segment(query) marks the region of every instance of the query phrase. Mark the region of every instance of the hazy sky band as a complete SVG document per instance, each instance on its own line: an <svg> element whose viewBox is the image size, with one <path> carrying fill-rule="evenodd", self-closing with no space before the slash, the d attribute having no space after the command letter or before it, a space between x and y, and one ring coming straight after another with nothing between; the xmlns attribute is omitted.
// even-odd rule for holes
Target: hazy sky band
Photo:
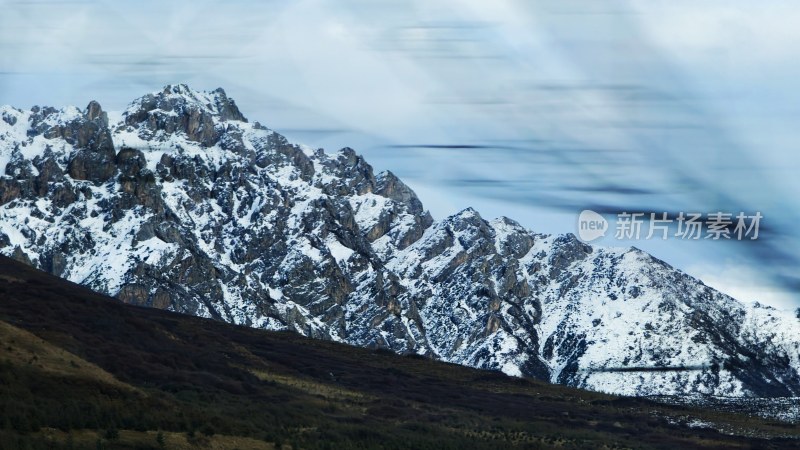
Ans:
<svg viewBox="0 0 800 450"><path fill-rule="evenodd" d="M488 218L507 214L532 229L545 232L574 232L577 213L587 207L668 210L763 210L783 249L799 250L791 226L798 217L794 193L799 192L796 121L799 104L796 89L800 11L785 2L690 1L471 1L122 2L102 1L0 2L0 102L27 108L34 104L83 105L95 98L107 109L122 109L129 100L169 83L184 82L197 89L225 88L248 117L286 134L290 139L330 149L353 146L378 169L390 168L415 188L437 219L472 205ZM783 283L768 291L763 290L775 281L763 273L783 270L765 251L757 254L724 245L636 242L638 246L744 300L791 304L791 290Z"/></svg>

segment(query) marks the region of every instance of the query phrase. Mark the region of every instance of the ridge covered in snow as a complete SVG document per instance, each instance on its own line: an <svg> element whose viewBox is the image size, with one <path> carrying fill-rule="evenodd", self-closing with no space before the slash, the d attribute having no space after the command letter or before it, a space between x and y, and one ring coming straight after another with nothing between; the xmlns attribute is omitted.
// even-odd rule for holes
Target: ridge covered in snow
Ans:
<svg viewBox="0 0 800 450"><path fill-rule="evenodd" d="M224 91L198 92L177 84L137 99L114 121L93 101L85 108L0 109L0 252L128 302L262 328L294 330L308 336L425 355L437 359L603 391L635 395L704 394L720 396L795 396L800 394L800 322L793 314L738 302L637 249L598 248L580 242L572 235L551 236L530 232L509 218L486 221L472 208L435 222L411 189L390 172L377 173L349 147L332 153L291 144L281 135L245 118Z"/></svg>

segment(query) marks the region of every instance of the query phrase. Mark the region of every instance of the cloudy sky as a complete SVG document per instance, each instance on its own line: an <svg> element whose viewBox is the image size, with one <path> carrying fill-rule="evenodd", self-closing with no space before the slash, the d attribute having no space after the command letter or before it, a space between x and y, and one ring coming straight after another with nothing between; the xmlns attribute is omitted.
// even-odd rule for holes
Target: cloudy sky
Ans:
<svg viewBox="0 0 800 450"><path fill-rule="evenodd" d="M299 142L332 150L348 145L363 154L378 170L391 169L413 187L437 219L472 205L488 219L505 214L537 232L575 232L577 213L586 208L604 213L611 221L619 211L763 213L762 232L758 242L656 240L616 241L610 232L600 245L636 245L740 299L788 307L800 306L798 266L800 243L795 231L800 189L797 119L800 112L800 45L800 9L785 1L591 0L414 0L402 1L334 0L191 2L136 1L0 1L0 103L26 108L36 104L84 106L93 98L109 110L121 110L132 99L178 81L203 91L222 86L247 115Z"/></svg>

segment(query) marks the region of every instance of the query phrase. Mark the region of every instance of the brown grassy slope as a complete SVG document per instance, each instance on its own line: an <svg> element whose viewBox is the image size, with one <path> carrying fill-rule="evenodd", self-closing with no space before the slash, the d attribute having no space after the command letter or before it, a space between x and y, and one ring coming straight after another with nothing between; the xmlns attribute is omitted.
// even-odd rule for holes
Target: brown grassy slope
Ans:
<svg viewBox="0 0 800 450"><path fill-rule="evenodd" d="M404 357L305 338L292 333L263 331L151 309L129 306L0 256L0 320L4 322L0 360L0 449L21 445L55 447L70 436L69 446L91 445L74 439L79 436L99 437L102 448L160 448L152 437L162 429L171 440L180 432L197 448L217 446L213 442L246 438L298 448L796 448L799 431L794 427L730 414L659 405L644 400L615 397L417 358ZM693 416L740 434L731 437L712 430L670 424L665 418L681 421ZM10 335L20 342L9 351L5 343Z"/></svg>

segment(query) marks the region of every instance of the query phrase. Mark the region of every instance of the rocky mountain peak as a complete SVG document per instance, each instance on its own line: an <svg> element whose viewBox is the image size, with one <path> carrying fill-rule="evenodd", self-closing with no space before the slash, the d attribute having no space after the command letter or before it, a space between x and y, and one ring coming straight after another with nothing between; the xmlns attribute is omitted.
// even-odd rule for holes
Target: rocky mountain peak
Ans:
<svg viewBox="0 0 800 450"><path fill-rule="evenodd" d="M138 130L142 139L164 139L176 133L184 134L188 140L199 143L205 147L211 147L219 141L224 122L233 121L248 122L233 100L228 98L223 89L219 88L210 92L194 91L184 84L165 86L161 91L148 94L132 102L123 113L124 122L123 127L131 127Z"/></svg>
<svg viewBox="0 0 800 450"><path fill-rule="evenodd" d="M87 120L91 121L99 119L107 128L108 125L108 118L107 113L103 111L101 106L98 102L93 100L88 105L85 111L85 116Z"/></svg>
<svg viewBox="0 0 800 450"><path fill-rule="evenodd" d="M468 207L444 219L443 222L454 231L469 233L474 237L474 233L483 233L487 235L491 234L490 230L489 223L483 219L478 211L471 207Z"/></svg>
<svg viewBox="0 0 800 450"><path fill-rule="evenodd" d="M380 173L376 177L376 184L375 193L384 196L401 203L407 204L411 213L416 214L421 214L425 211L423 205L419 199L413 191L390 171L385 171Z"/></svg>
<svg viewBox="0 0 800 450"><path fill-rule="evenodd" d="M494 231L497 250L504 255L509 255L515 258L522 258L533 247L536 237L521 225L515 221L506 217L501 217L490 222L490 224Z"/></svg>

